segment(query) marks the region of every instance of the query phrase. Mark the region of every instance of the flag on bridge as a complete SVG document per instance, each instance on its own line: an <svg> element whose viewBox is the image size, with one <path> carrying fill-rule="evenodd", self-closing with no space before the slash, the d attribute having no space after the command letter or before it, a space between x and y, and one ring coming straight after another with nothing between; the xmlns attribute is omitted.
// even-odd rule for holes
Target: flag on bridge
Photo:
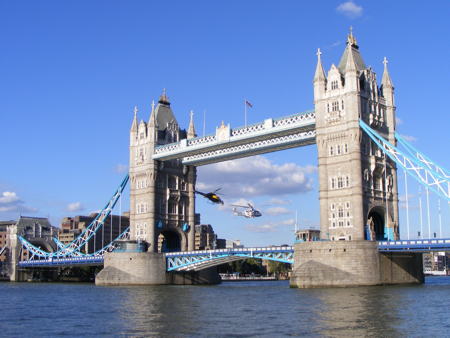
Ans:
<svg viewBox="0 0 450 338"><path fill-rule="evenodd" d="M247 100L245 100L245 105L251 108L254 106Z"/></svg>

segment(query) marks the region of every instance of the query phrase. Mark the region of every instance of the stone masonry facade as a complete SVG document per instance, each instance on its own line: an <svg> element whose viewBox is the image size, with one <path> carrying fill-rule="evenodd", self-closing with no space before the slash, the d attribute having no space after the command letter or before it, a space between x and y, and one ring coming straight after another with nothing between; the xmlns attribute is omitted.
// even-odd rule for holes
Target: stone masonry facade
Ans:
<svg viewBox="0 0 450 338"><path fill-rule="evenodd" d="M361 56L355 37L350 33L347 40L347 45L338 66L333 64L326 76L322 65L320 49L317 54L318 60L314 78L314 100L315 106L318 156L321 233L321 238L333 240L394 239L398 238L398 200L396 164L386 157L360 128L359 121L361 119L390 142L395 145L395 121L394 88L388 72L386 58L383 62L385 66L381 86L377 85L376 73L370 68L366 66Z"/></svg>

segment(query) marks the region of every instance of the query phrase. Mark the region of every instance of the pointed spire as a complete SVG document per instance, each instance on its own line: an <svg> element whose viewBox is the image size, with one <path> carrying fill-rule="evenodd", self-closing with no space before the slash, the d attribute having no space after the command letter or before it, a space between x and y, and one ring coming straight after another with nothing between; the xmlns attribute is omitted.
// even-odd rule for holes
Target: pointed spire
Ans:
<svg viewBox="0 0 450 338"><path fill-rule="evenodd" d="M137 132L137 115L138 109L136 105L134 108L134 116L131 128L131 131L133 131Z"/></svg>
<svg viewBox="0 0 450 338"><path fill-rule="evenodd" d="M382 78L382 86L386 88L393 88L394 86L388 71L388 66L387 68L388 61L386 57L384 57L383 62L384 66L384 70Z"/></svg>
<svg viewBox="0 0 450 338"><path fill-rule="evenodd" d="M325 73L323 68L321 60L321 56L322 52L321 53L320 49L319 47L316 54L317 56L317 64L314 79L314 81L325 81L326 79Z"/></svg>
<svg viewBox="0 0 450 338"><path fill-rule="evenodd" d="M197 136L195 130L193 117L194 113L191 109L190 114L190 121L188 130L187 135L187 137L188 139L193 138Z"/></svg>
<svg viewBox="0 0 450 338"><path fill-rule="evenodd" d="M166 94L166 90L164 87L163 92L160 97L158 102L165 105L170 106L170 102L169 99Z"/></svg>
<svg viewBox="0 0 450 338"><path fill-rule="evenodd" d="M152 101L151 108L151 112L148 125L150 128L150 126L153 127L156 125L156 120L155 103L153 99Z"/></svg>
<svg viewBox="0 0 450 338"><path fill-rule="evenodd" d="M356 48L357 49L359 48L357 44L356 38L353 35L353 28L354 27L350 26L350 31L347 38L347 44Z"/></svg>
<svg viewBox="0 0 450 338"><path fill-rule="evenodd" d="M353 52L353 48L351 44L348 44L347 48L348 50L348 54L345 67L345 73L352 71L356 72L357 68L358 68L356 64Z"/></svg>

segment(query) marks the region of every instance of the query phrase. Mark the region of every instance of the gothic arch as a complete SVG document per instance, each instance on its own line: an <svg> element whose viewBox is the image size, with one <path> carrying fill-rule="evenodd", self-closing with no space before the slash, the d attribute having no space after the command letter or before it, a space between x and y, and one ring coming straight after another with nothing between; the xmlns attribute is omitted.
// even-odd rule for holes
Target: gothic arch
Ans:
<svg viewBox="0 0 450 338"><path fill-rule="evenodd" d="M163 252L168 252L185 251L187 247L187 243L185 234L178 228L174 227L168 227L170 228L165 228L160 231L158 235L158 251Z"/></svg>
<svg viewBox="0 0 450 338"><path fill-rule="evenodd" d="M385 222L386 216L384 207L378 206L371 208L368 214L367 219L367 223L369 227L370 235L372 240L382 240L386 239L385 230Z"/></svg>

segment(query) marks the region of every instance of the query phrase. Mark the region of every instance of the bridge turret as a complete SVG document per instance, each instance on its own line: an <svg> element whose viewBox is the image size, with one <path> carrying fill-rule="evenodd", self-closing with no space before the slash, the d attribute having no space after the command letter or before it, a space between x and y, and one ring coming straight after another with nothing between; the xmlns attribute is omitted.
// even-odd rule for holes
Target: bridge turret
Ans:
<svg viewBox="0 0 450 338"><path fill-rule="evenodd" d="M136 105L134 108L134 117L132 122L131 131L132 132L137 132L137 115L138 109Z"/></svg>
<svg viewBox="0 0 450 338"><path fill-rule="evenodd" d="M319 48L316 53L317 57L317 62L315 74L313 82L314 84L314 99L315 101L319 99L324 95L327 81L321 60L321 55L322 53Z"/></svg>
<svg viewBox="0 0 450 338"><path fill-rule="evenodd" d="M134 115L131 128L130 131L130 146L135 144L137 140L138 130L137 114L138 110L137 106L135 106L133 111L134 113Z"/></svg>
<svg viewBox="0 0 450 338"><path fill-rule="evenodd" d="M359 90L359 76L356 62L355 61L354 52L355 48L349 43L347 46L347 58L345 66L345 92L354 92Z"/></svg>
<svg viewBox="0 0 450 338"><path fill-rule="evenodd" d="M148 133L149 140L151 140L154 144L157 140L157 136L158 132L157 133L158 127L156 121L155 103L153 99L151 107L151 112L149 120L147 125L148 129L147 133Z"/></svg>
<svg viewBox="0 0 450 338"><path fill-rule="evenodd" d="M389 73L387 65L388 61L385 56L383 62L384 66L384 70L381 83L380 90L382 96L384 97L386 106L386 123L394 128L392 129L395 130L395 109L394 90L394 86ZM391 142L394 140L390 140Z"/></svg>
<svg viewBox="0 0 450 338"><path fill-rule="evenodd" d="M195 130L194 122L193 117L194 113L191 109L190 114L190 121L188 130L187 134L187 138L189 139L194 138L197 136Z"/></svg>

